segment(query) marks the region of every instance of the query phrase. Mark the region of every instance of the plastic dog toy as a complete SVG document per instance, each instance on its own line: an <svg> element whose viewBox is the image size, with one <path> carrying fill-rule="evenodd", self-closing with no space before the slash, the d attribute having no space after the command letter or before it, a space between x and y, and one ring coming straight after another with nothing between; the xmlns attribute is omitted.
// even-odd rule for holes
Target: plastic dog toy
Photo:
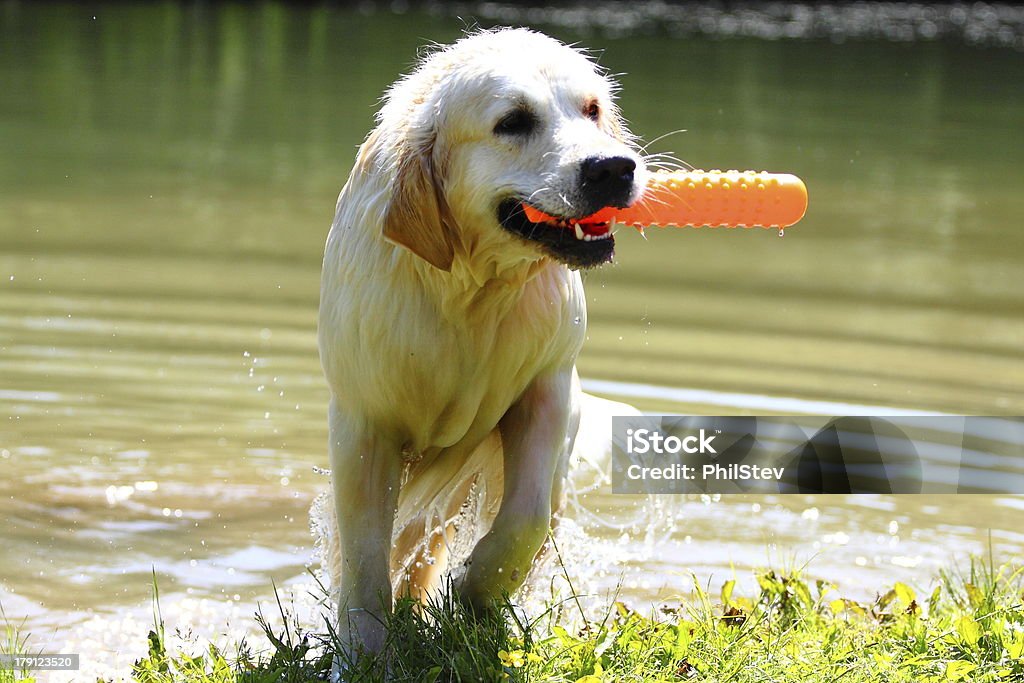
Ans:
<svg viewBox="0 0 1024 683"><path fill-rule="evenodd" d="M637 203L627 208L608 207L586 217L569 221L573 223L589 224L613 222L642 229L647 226L674 227L758 227L783 229L796 223L804 216L808 203L806 185L795 175L748 171L693 170L689 171L659 172L652 174L645 193ZM524 203L523 207L528 219L534 222L547 222L558 220Z"/></svg>

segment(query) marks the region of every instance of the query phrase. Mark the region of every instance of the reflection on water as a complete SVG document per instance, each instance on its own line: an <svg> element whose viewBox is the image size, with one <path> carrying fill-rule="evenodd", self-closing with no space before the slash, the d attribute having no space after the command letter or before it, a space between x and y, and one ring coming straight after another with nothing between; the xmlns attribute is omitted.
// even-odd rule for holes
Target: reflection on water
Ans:
<svg viewBox="0 0 1024 683"><path fill-rule="evenodd" d="M678 39L704 34L716 38L754 37L768 40L791 39L821 39L839 43L854 40L883 40L906 42L951 39L974 45L993 45L1024 50L1024 9L1005 3L831 3L818 5L801 3L731 3L709 2L668 3L656 2L603 3L598 12L590 5L538 5L492 2L479 4L477 12L485 22L503 25L522 24L540 24L578 30L599 29L613 36L645 34L664 32Z"/></svg>
<svg viewBox="0 0 1024 683"><path fill-rule="evenodd" d="M36 625L62 626L147 603L151 567L165 595L248 604L301 575L310 556L307 507L323 481L326 395L314 346L320 257L335 200L382 89L407 66L425 39L448 41L462 24L440 16L364 14L342 9L164 3L96 8L8 3L0 9L0 292L0 598L8 615L28 615ZM618 264L588 275L591 329L579 367L590 380L669 388L627 397L643 409L685 413L799 412L803 400L962 414L1024 413L1024 235L1024 164L1018 117L1024 103L1024 62L1016 52L946 44L845 43L615 37L556 29L556 35L604 49L600 62L623 77L622 107L646 140L685 127L654 146L700 167L787 169L804 177L812 193L809 216L782 239L769 231L654 230L620 235ZM659 502L673 535L654 555L619 568L633 597L680 589L679 575L727 578L730 568L813 559L812 570L866 595L894 577L923 584L952 556L985 549L989 528L996 556L1013 559L1024 547L1024 505L1013 497L793 497ZM595 525L591 531L643 558L644 530ZM635 508L636 500L592 496L587 507L604 519Z"/></svg>

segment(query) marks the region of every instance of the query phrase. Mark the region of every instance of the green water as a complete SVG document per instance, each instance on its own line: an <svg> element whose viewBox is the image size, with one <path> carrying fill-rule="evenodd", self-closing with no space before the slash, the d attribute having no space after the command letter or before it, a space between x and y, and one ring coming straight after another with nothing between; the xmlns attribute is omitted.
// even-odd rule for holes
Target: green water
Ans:
<svg viewBox="0 0 1024 683"><path fill-rule="evenodd" d="M27 615L35 624L61 624L146 604L151 566L161 574L163 592L244 601L270 594L270 583L299 576L310 556L307 505L326 482L311 467L325 464L325 391L314 346L320 261L336 198L383 89L411 63L419 45L456 38L464 22L448 17L318 8L157 3L92 7L14 2L0 6L0 599L9 616ZM685 128L652 146L700 167L768 169L798 173L811 189L807 218L780 240L772 231L653 231L619 235L617 264L588 275L591 331L579 365L585 378L766 396L968 414L1024 414L1024 135L1024 60L1017 52L939 44L781 42L555 34L602 50L601 63L622 77L621 105L634 130L647 140ZM1021 557L1024 506L1019 498L961 497L732 499L680 506L676 549L627 569L627 589L652 590L693 568L701 577L768 562L768 557L811 557L817 573L865 587L898 576L923 585L947 559L992 545L1004 560ZM653 393L631 401L649 410L742 413L746 407L670 401Z"/></svg>

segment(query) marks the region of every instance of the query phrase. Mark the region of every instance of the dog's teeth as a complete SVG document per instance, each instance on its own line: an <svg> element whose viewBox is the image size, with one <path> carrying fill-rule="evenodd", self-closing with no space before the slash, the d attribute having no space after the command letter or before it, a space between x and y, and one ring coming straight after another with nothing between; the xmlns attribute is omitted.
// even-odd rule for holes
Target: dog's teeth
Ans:
<svg viewBox="0 0 1024 683"><path fill-rule="evenodd" d="M578 240L584 240L586 236L580 224L575 222L574 226L575 230L575 235Z"/></svg>

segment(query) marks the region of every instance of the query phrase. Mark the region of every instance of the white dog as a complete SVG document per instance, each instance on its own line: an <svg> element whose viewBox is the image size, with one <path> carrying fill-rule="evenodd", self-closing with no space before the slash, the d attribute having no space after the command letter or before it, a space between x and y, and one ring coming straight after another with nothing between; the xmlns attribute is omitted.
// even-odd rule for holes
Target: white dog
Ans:
<svg viewBox="0 0 1024 683"><path fill-rule="evenodd" d="M390 609L393 592L403 587L421 593L436 584L458 531L454 521L469 505L490 524L457 573L456 590L469 605L480 607L521 585L560 505L568 460L578 427L581 395L574 365L585 336L586 308L579 270L610 261L615 244L607 224L576 221L606 206L626 206L638 200L648 173L613 103L613 85L588 57L544 35L520 28L475 33L426 56L415 70L392 86L338 201L323 264L319 328L320 357L330 388L330 456L341 556L339 633L348 646L375 651L383 645L382 610ZM523 201L557 219L533 224L522 211Z"/></svg>

